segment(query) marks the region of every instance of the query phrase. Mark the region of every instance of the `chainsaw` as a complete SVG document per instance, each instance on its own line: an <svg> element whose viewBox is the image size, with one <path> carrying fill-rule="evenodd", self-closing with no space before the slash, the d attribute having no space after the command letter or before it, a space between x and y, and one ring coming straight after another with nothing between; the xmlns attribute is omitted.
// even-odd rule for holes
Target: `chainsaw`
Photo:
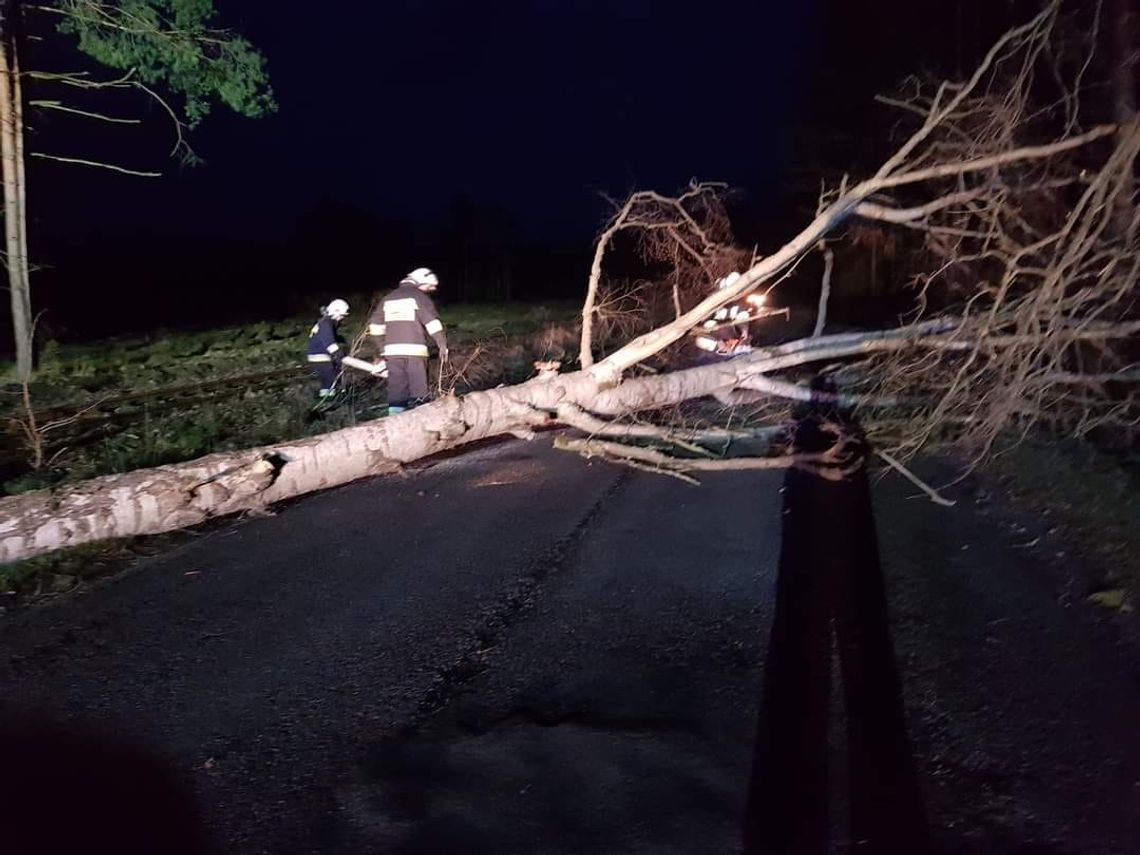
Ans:
<svg viewBox="0 0 1140 855"><path fill-rule="evenodd" d="M386 361L382 359L376 363L372 363L352 356L345 356L341 361L343 365L366 373L374 377L387 378L388 372Z"/></svg>

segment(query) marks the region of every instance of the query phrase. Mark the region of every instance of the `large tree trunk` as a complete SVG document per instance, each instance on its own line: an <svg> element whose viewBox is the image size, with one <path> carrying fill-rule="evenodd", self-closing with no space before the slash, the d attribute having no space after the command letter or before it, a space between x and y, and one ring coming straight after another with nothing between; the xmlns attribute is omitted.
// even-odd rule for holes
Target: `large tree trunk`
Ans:
<svg viewBox="0 0 1140 855"><path fill-rule="evenodd" d="M34 367L33 332L28 261L26 246L26 229L23 151L23 126L19 62L16 48L14 4L8 3L1 6L3 18L0 22L0 162L3 185L6 261L17 363L17 377L24 383L30 378Z"/></svg>
<svg viewBox="0 0 1140 855"><path fill-rule="evenodd" d="M534 406L556 407L561 400L586 402L597 390L589 376L581 373L545 382L535 381L516 387L474 393L462 398L448 398L397 416L297 442L229 454L212 455L193 462L98 478L59 492L40 491L0 500L0 563L95 540L158 533L193 525L215 516L261 508L267 504L369 476L395 471L401 465L452 447L499 434L527 429L538 419Z"/></svg>
<svg viewBox="0 0 1140 855"><path fill-rule="evenodd" d="M0 500L0 563L97 540L160 533L200 523L213 517L263 508L269 504L366 477L396 471L400 466L452 448L497 435L526 433L537 426L557 424L560 407L607 416L657 409L732 390L755 375L816 361L912 347L946 330L945 321L882 333L836 335L765 349L731 361L625 381L608 389L589 371L537 378L522 384L450 397L403 414L297 442L205 457L192 462L98 478L58 491L43 490Z"/></svg>
<svg viewBox="0 0 1140 855"><path fill-rule="evenodd" d="M30 284L30 257L28 249L25 136L26 130L24 119L23 72L18 47L21 43L18 30L14 29L10 54L11 60L12 97L16 188L18 215L17 235L19 260L26 311L26 321L29 331L27 343L29 370L34 369L34 323L31 309Z"/></svg>
<svg viewBox="0 0 1140 855"><path fill-rule="evenodd" d="M1042 401L1066 416L1113 418L1115 403L1093 391L1110 380L1129 379L1128 370L1099 375L1067 370L1067 355L1089 339L1106 345L1136 335L1140 322L1122 311L1105 312L1106 306L1126 304L1136 288L1135 247L1099 242L1101 216L1123 190L1140 148L1140 129L1104 126L1039 144L1019 145L1006 136L948 149L939 135L961 114L989 116L988 70L1022 51L1034 56L1051 33L1055 4L1030 21L999 38L969 82L908 105L925 117L921 125L870 178L840 188L797 236L671 321L637 337L585 370L436 402L401 415L311 439L94 480L55 492L45 491L0 500L0 561L10 561L95 540L164 532L389 471L415 460L484 438L560 422L613 437L616 432L596 428L596 417L667 408L693 398L776 397L797 400L818 395L774 374L797 365L894 352L894 359L859 360L860 372L870 372L867 396L824 393L833 402L888 406L892 397L908 407L922 403L897 448L921 449L941 424L965 425L984 454L1001 430L1046 418ZM628 371L686 335L719 309L762 286L774 287L812 247L850 217L981 237L1008 246L1001 289L991 288L978 311L892 330L805 339L704 367L625 380ZM1062 168L1065 153L1112 136L1118 137L1099 171L1091 175L1061 230L1028 246L1005 226L1007 214L1069 172ZM638 202L663 203L702 234L680 201L706 190L696 185L675 201L648 192L633 195L602 235L583 314L583 365L590 364L590 330L605 244ZM5 179L19 184L15 140L5 133ZM1022 72L1016 113L1027 116L1031 77ZM629 224L644 229L676 226L669 218L639 217ZM1038 180L1026 164L1047 164ZM9 228L9 245L20 246L19 232ZM13 126L10 92L6 127Z"/></svg>
<svg viewBox="0 0 1140 855"><path fill-rule="evenodd" d="M402 415L294 443L208 457L193 462L95 479L57 492L43 491L0 500L0 561L11 561L96 540L166 532L222 515L262 508L268 504L392 470L406 463L490 436L528 431L536 425L557 423L561 410L574 408L603 416L666 408L688 400L749 389L795 399L800 388L764 375L804 364L916 348L980 352L979 344L953 335L960 321L938 319L888 331L842 334L801 340L709 366L624 380L624 372L678 339L721 306L784 271L851 213L899 222L941 210L960 197L952 192L920 207L884 209L865 200L879 190L938 177L985 171L1006 164L1056 155L1113 133L1112 128L1097 128L1078 137L941 166L882 176L860 183L827 208L793 240L749 269L732 287L720 289L680 317L634 339L587 370L539 378L517 385L448 398ZM1119 337L1134 333L1137 325L1084 326L1067 339ZM984 351L993 354L1038 338L1031 334L987 334Z"/></svg>

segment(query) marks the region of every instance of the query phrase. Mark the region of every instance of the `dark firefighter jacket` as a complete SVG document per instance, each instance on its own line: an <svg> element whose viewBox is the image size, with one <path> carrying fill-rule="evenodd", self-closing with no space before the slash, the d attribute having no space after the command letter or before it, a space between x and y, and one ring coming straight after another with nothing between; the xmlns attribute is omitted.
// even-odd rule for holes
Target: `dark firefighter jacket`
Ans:
<svg viewBox="0 0 1140 855"><path fill-rule="evenodd" d="M427 357L429 353L425 333L433 338L440 352L446 352L447 345L443 327L433 302L427 294L412 285L401 285L388 294L370 319L369 332L376 340L383 340L383 357Z"/></svg>
<svg viewBox="0 0 1140 855"><path fill-rule="evenodd" d="M338 334L336 323L330 318L323 315L311 329L307 349L309 363L339 363L340 358L344 355L342 349L343 341Z"/></svg>

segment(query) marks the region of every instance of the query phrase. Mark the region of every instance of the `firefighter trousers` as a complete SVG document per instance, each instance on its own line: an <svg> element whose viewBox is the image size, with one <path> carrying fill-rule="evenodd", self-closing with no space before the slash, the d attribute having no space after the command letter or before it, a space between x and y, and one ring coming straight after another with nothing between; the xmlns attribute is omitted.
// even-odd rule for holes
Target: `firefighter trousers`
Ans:
<svg viewBox="0 0 1140 855"><path fill-rule="evenodd" d="M323 397L331 394L339 370L330 362L324 363L310 363L311 368L319 383L320 388L318 394Z"/></svg>
<svg viewBox="0 0 1140 855"><path fill-rule="evenodd" d="M390 356L385 358L388 370L388 407L407 408L427 399L429 395L427 365L427 357Z"/></svg>

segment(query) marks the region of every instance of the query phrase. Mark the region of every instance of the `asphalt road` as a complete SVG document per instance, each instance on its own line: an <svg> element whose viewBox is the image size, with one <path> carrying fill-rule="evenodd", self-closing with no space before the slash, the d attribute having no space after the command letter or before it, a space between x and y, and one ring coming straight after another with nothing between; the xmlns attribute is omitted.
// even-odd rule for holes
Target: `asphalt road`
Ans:
<svg viewBox="0 0 1140 855"><path fill-rule="evenodd" d="M741 817L755 808L752 776L758 725L771 710L760 703L774 617L784 508L781 474L738 473L709 477L701 488L555 453L543 441L489 446L403 477L362 482L295 502L268 519L245 520L205 535L96 589L0 621L0 696L13 762L0 763L0 827L35 826L40 852L56 839L118 834L116 851L195 851L196 833L217 853L720 853L741 851ZM901 697L877 699L888 710L897 702L931 839L945 852L1140 853L1140 686L1135 663L1088 610L1064 591L1065 563L1044 547L1022 548L1035 534L966 492L955 509L936 509L898 480L875 485L879 541ZM826 744L828 820L836 852L850 845L851 763L841 693L831 693ZM35 729L28 721L66 724L67 735ZM794 603L782 596L783 625L795 627ZM825 544L834 527L823 517L817 535ZM796 661L781 665L795 683Z"/></svg>

